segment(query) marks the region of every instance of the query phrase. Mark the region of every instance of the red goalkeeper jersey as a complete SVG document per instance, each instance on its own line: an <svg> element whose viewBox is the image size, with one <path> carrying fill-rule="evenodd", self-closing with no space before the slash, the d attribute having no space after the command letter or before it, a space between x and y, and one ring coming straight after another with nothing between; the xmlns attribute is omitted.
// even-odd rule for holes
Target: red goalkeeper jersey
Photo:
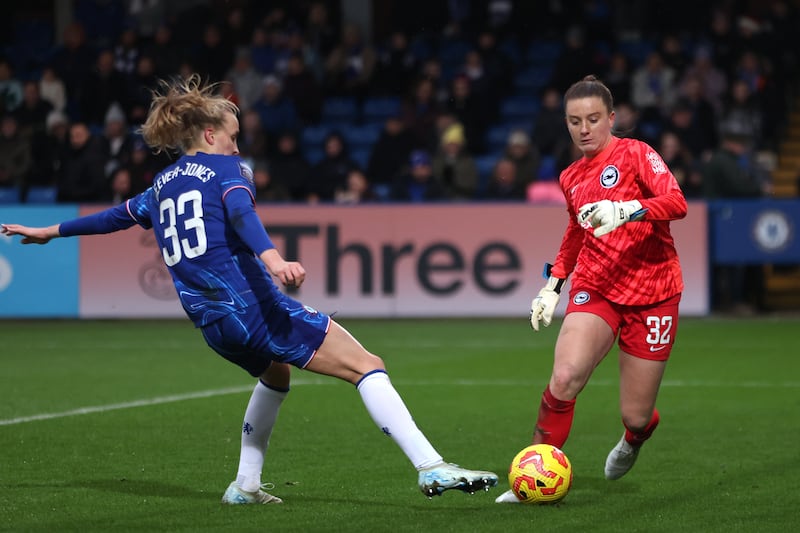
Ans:
<svg viewBox="0 0 800 533"><path fill-rule="evenodd" d="M573 163L561 173L559 181L567 202L569 222L551 273L558 278L566 278L570 273L573 286L594 289L613 302L626 305L643 305L659 302L683 291L683 282L679 260L669 228L669 221L683 218L687 212L687 204L679 185L662 159L652 147L638 140L613 137L611 143L601 152L592 158L583 157ZM584 228L577 222L577 213L584 204L597 202L604 199L615 201L639 200L646 213L640 221L627 223L599 239L591 233L591 228Z"/></svg>

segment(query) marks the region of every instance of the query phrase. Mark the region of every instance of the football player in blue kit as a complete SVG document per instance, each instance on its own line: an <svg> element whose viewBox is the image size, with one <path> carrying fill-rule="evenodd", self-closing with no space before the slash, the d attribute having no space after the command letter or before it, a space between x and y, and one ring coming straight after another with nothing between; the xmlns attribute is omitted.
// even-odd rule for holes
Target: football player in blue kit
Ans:
<svg viewBox="0 0 800 533"><path fill-rule="evenodd" d="M237 156L238 108L195 75L186 80L162 82L140 131L145 141L155 152L176 151L183 155L157 175L149 189L125 202L101 212L47 227L28 227L16 224L1 224L0 231L7 235L22 235L22 244L45 244L53 238L110 233L137 225L153 230L184 310L214 351L258 378L245 412L237 477L225 490L222 501L229 504L279 503L283 500L263 491L261 477L265 453L281 405L290 389L290 365L354 383L370 416L384 433L391 436L417 470L419 489L430 498L452 488L470 493L495 486L499 478L492 472L468 470L445 461L420 430L390 381L381 358L369 352L337 322L281 292L273 279L287 287L300 287L307 273L299 262L285 260L274 246L256 212L251 169Z"/></svg>

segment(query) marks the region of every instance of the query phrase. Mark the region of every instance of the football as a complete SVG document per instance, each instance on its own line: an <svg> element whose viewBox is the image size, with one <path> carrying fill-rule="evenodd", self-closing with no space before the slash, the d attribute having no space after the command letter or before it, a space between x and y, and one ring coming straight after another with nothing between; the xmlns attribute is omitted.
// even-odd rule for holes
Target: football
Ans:
<svg viewBox="0 0 800 533"><path fill-rule="evenodd" d="M573 474L571 464L565 453L555 446L545 444L535 444L522 449L513 459L509 469L508 479L511 489L521 502L532 504L551 504L561 501L568 493L571 487Z"/></svg>

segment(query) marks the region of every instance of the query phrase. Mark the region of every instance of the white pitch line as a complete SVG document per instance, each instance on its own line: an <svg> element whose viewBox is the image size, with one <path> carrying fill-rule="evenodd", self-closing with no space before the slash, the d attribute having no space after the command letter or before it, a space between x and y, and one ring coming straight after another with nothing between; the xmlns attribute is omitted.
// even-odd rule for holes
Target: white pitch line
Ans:
<svg viewBox="0 0 800 533"><path fill-rule="evenodd" d="M248 392L252 390L253 385L207 390L104 405L86 407L55 413L45 413L8 419L0 419L0 426L7 426L36 421L48 420L95 413L104 413L110 411L178 402L196 399ZM735 383L731 382L664 380L661 387L694 388L800 388L800 382L785 382L781 383L752 381ZM525 387L536 386L534 382L522 380L467 380L454 379L450 380L419 380L407 381L401 380L393 381L394 384L402 387L417 386L486 386ZM294 380L291 386L318 385L344 384L334 380ZM589 386L615 386L617 381L607 380L597 380L589 383Z"/></svg>

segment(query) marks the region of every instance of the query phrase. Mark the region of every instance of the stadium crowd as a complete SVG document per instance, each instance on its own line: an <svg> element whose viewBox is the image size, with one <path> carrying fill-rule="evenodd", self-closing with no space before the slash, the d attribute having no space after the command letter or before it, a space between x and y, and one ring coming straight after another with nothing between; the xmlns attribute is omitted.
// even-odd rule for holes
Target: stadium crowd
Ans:
<svg viewBox="0 0 800 533"><path fill-rule="evenodd" d="M644 3L604 0L547 3L507 0L428 2L417 0L374 2L374 24L366 29L345 18L339 1L261 2L249 1L75 0L71 19L55 43L53 19L18 20L0 58L0 198L23 202L117 203L145 189L171 156L150 152L137 133L159 80L200 73L241 108L240 153L253 167L259 202L320 202L506 200L541 202L564 202L556 182L559 172L578 156L565 129L561 99L564 89L587 74L596 74L616 95L617 134L641 139L655 147L664 157L688 198L759 196L770 192L769 154L775 155L787 114L788 94L796 88L800 42L798 8L788 1L691 3L683 0Z"/></svg>

